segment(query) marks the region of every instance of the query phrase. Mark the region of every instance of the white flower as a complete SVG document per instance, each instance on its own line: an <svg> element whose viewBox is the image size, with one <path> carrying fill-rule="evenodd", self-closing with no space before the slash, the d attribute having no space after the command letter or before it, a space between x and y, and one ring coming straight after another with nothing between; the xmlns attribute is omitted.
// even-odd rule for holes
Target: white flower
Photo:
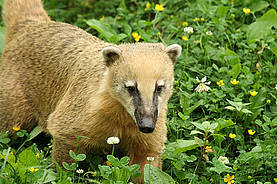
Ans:
<svg viewBox="0 0 277 184"><path fill-rule="evenodd" d="M192 27L185 27L184 29L184 33L185 32L189 34L194 32Z"/></svg>
<svg viewBox="0 0 277 184"><path fill-rule="evenodd" d="M202 78L201 81L200 81L198 77L196 77L196 81L200 84L195 88L195 91L200 92L198 93L202 92L206 92L211 89L210 88L210 87L206 85L210 85L211 82L209 81L210 82L206 82L207 79L206 76Z"/></svg>
<svg viewBox="0 0 277 184"><path fill-rule="evenodd" d="M110 137L107 139L107 143L110 144L118 144L120 141L118 137Z"/></svg>
<svg viewBox="0 0 277 184"><path fill-rule="evenodd" d="M275 89L277 90L277 85L276 83Z"/></svg>
<svg viewBox="0 0 277 184"><path fill-rule="evenodd" d="M225 164L229 164L229 161L227 157L220 156L218 159L220 161Z"/></svg>
<svg viewBox="0 0 277 184"><path fill-rule="evenodd" d="M79 174L81 174L85 171L83 169L79 169L75 171Z"/></svg>
<svg viewBox="0 0 277 184"><path fill-rule="evenodd" d="M154 157L147 157L147 160L150 162L154 161Z"/></svg>
<svg viewBox="0 0 277 184"><path fill-rule="evenodd" d="M207 30L206 35L210 36L214 34L210 31L208 31Z"/></svg>

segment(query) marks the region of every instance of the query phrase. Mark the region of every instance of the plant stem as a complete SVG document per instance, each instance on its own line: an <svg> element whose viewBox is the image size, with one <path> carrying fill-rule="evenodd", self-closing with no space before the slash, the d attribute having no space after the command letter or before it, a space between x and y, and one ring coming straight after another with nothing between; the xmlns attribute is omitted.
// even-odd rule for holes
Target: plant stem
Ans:
<svg viewBox="0 0 277 184"><path fill-rule="evenodd" d="M113 145L112 152L112 157L114 154L114 143Z"/></svg>
<svg viewBox="0 0 277 184"><path fill-rule="evenodd" d="M186 52L184 66L184 70L186 68L188 57L188 48L189 44L187 40L186 48Z"/></svg>
<svg viewBox="0 0 277 184"><path fill-rule="evenodd" d="M152 162L149 162L149 184L151 184L151 178L150 167L150 163Z"/></svg>

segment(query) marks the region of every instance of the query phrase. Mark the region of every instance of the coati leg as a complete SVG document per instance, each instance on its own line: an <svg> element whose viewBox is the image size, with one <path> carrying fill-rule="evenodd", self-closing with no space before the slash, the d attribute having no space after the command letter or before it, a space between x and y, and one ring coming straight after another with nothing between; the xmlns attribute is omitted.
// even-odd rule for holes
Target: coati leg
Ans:
<svg viewBox="0 0 277 184"><path fill-rule="evenodd" d="M1 132L5 131L9 131L11 136L15 135L16 131L12 129L14 128L12 127L20 127L20 129L22 129L30 131L36 124L37 123L35 118L34 117L34 112L31 103L25 95L24 92L21 87L17 80L12 75L8 75L4 76L2 72L2 74L0 77L0 130Z"/></svg>

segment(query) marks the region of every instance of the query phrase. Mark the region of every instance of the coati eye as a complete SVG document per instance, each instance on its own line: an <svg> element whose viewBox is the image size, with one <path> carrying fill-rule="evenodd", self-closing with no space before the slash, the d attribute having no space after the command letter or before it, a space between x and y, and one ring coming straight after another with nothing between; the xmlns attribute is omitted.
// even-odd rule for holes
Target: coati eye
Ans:
<svg viewBox="0 0 277 184"><path fill-rule="evenodd" d="M132 80L130 80L125 83L125 87L130 94L132 94L137 91L137 83L134 81Z"/></svg>
<svg viewBox="0 0 277 184"><path fill-rule="evenodd" d="M156 84L156 89L154 90L158 93L160 93L164 90L165 86L165 81L163 80L158 80Z"/></svg>
<svg viewBox="0 0 277 184"><path fill-rule="evenodd" d="M161 93L164 87L162 84L161 86L157 86L156 91L157 93Z"/></svg>
<svg viewBox="0 0 277 184"><path fill-rule="evenodd" d="M136 87L134 86L126 86L126 90L127 89L129 93L134 93L136 91Z"/></svg>

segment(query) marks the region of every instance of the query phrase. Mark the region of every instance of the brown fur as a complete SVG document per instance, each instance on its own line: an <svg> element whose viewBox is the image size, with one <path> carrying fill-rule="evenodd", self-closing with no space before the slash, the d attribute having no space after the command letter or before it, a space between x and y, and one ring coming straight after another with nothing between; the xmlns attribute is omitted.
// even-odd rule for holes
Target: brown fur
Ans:
<svg viewBox="0 0 277 184"><path fill-rule="evenodd" d="M0 130L7 130L13 133L12 127L16 125L24 129L31 130L38 123L44 131L50 133L54 139L54 146L52 156L60 165L63 161L71 162L68 152L70 149L74 150L78 137L85 136L89 139L81 138L78 146L79 152L88 153L88 152L101 153L105 150L111 151L111 146L106 143L107 138L113 136L119 137L121 141L115 148L126 152L131 157L131 163L139 163L143 171L147 156L154 157L153 165L161 168L160 156L163 150L166 139L167 129L165 124L168 100L171 95L173 79L173 62L179 54L175 49L166 50L162 44L125 44L116 46L102 41L80 29L68 24L51 21L41 5L40 0L4 0L3 16L7 30L6 43L0 67ZM156 127L153 133L147 134L140 132L132 114L134 110L131 102L132 98L124 91L124 87L118 87L123 82L130 79L136 80L145 105L152 99L156 81L161 79L166 81L166 90L159 97L159 113ZM100 51L108 45L120 49L119 57L108 66Z"/></svg>

